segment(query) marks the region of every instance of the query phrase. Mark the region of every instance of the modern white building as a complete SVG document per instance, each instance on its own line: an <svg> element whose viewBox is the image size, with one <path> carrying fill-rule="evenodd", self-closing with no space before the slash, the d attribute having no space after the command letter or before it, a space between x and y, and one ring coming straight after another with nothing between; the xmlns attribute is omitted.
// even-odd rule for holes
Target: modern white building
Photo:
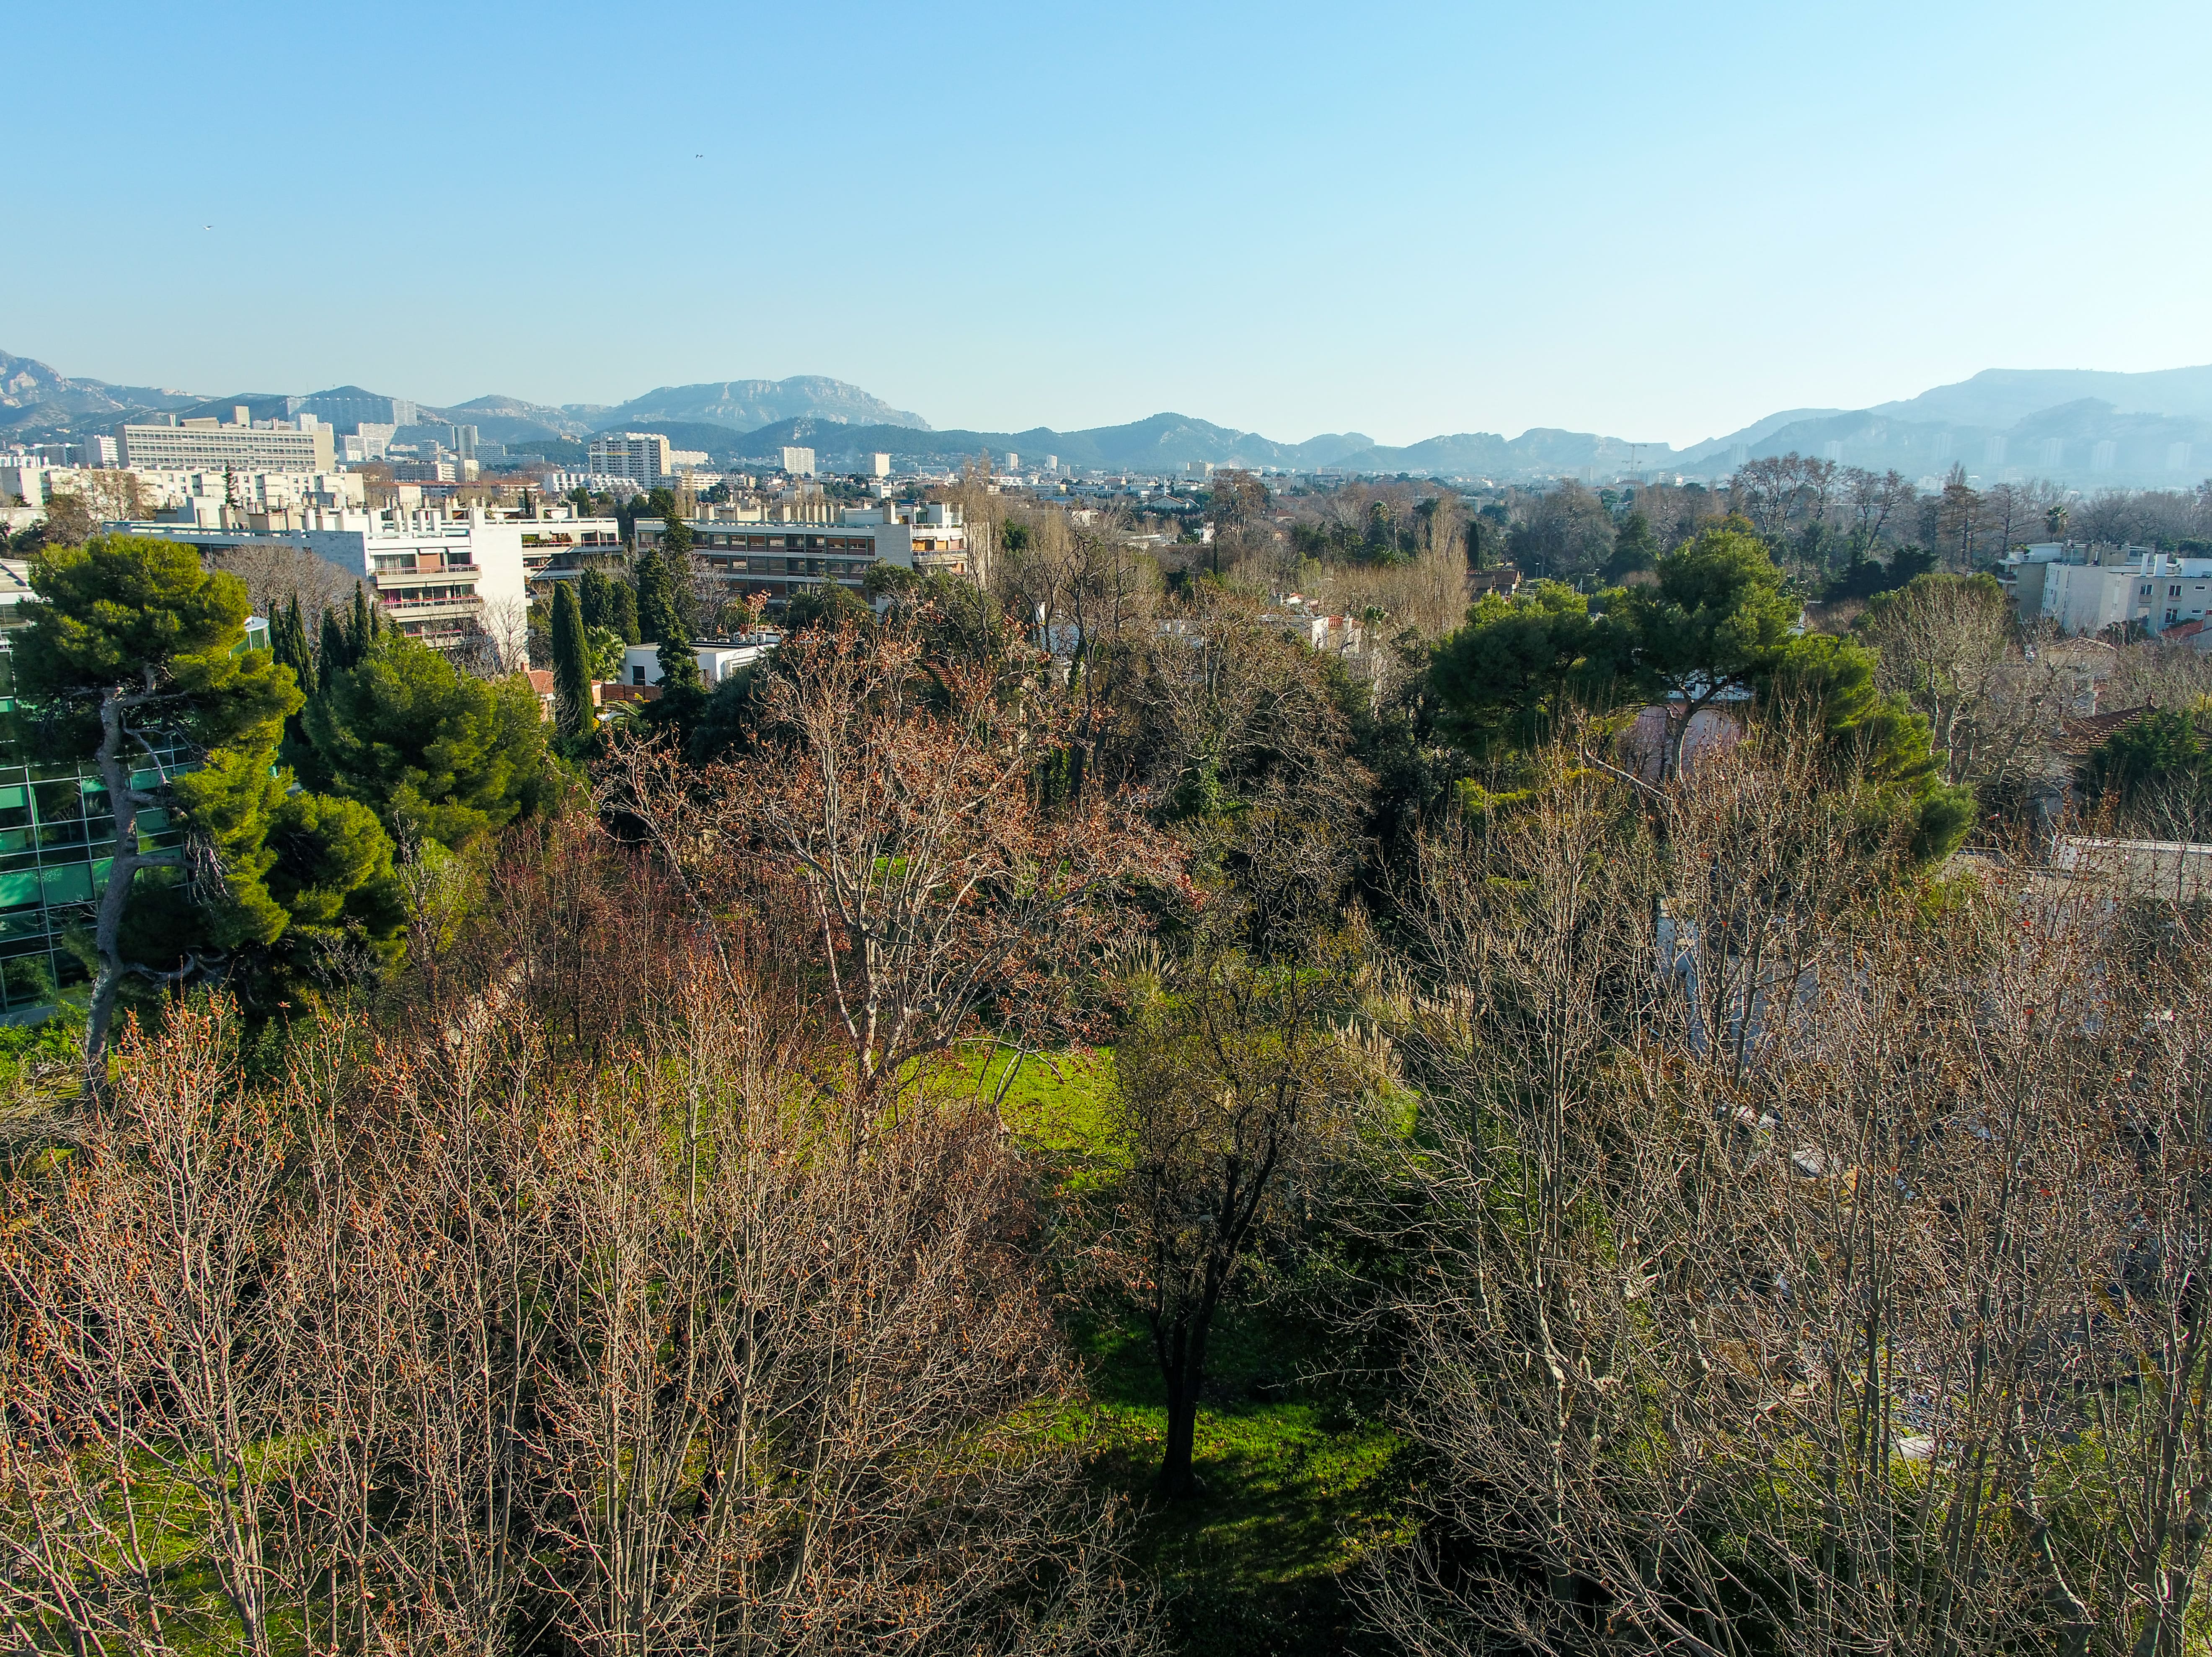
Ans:
<svg viewBox="0 0 2212 1657"><path fill-rule="evenodd" d="M298 546L369 584L398 630L435 646L454 645L479 629L494 631L526 613L532 562L540 568L562 550L588 545L612 553L619 549L619 525L612 519L495 518L478 509L454 515L424 510L376 512L309 508L300 528L225 528L155 521L133 522L114 527L211 549L262 542Z"/></svg>
<svg viewBox="0 0 2212 1657"><path fill-rule="evenodd" d="M878 479L888 478L891 474L892 456L888 452L876 452L872 453L871 459L872 476Z"/></svg>
<svg viewBox="0 0 2212 1657"><path fill-rule="evenodd" d="M600 434L592 439L587 446L587 470L590 473L625 479L647 488L659 486L673 476L669 440L661 434L624 432Z"/></svg>
<svg viewBox="0 0 2212 1657"><path fill-rule="evenodd" d="M813 476L816 466L816 452L811 447L786 446L781 450L781 469L786 473L793 476Z"/></svg>
<svg viewBox="0 0 2212 1657"><path fill-rule="evenodd" d="M710 689L766 656L775 647L775 635L737 640L696 641L692 648L704 683ZM621 683L630 687L658 686L662 677L656 643L648 642L625 648Z"/></svg>
<svg viewBox="0 0 2212 1657"><path fill-rule="evenodd" d="M245 405L238 405L229 423L210 417L123 424L115 430L120 466L145 470L327 473L335 470L332 432L313 416L301 416L300 422L274 421L253 422Z"/></svg>
<svg viewBox="0 0 2212 1657"><path fill-rule="evenodd" d="M2044 619L2065 634L2098 634L2108 628L2139 625L2154 636L2190 622L2203 622L2212 606L2212 558L2177 555L2138 546L2093 546L2045 542L2009 553L1997 574L2012 592L2016 610L2024 620Z"/></svg>

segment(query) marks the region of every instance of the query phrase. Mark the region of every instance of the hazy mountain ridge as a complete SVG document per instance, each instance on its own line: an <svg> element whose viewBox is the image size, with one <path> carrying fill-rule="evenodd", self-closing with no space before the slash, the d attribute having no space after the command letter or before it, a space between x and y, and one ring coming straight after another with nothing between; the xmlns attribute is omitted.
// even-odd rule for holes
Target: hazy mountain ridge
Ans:
<svg viewBox="0 0 2212 1657"><path fill-rule="evenodd" d="M823 470L848 469L873 451L954 464L985 452L1003 470L1007 452L1017 453L1026 468L1054 455L1064 468L1158 473L1182 471L1189 462L1307 468L1334 464L1338 457L1371 446L1364 434L1328 434L1290 445L1170 412L1120 425L1062 432L1042 426L1017 432L915 428L893 424L848 427L812 417L779 422L744 435L728 452L735 458L771 460L787 443L812 446Z"/></svg>
<svg viewBox="0 0 2212 1657"><path fill-rule="evenodd" d="M197 402L196 395L172 388L114 385L93 379L74 379L63 375L43 362L0 351L0 409L11 412L0 416L0 424L15 424L51 414L75 416L118 414L141 409L170 410Z"/></svg>
<svg viewBox="0 0 2212 1657"><path fill-rule="evenodd" d="M988 451L999 467L1010 450L1031 467L1054 454L1065 468L1174 475L1193 462L1530 482L1563 476L1660 470L1721 478L1747 458L1793 452L1922 478L1960 464L1986 483L2012 475L2082 484L2179 485L2212 473L2212 365L2146 372L1998 369L1865 410L1790 409L1684 449L1561 428L1533 428L1516 436L1462 431L1394 447L1353 431L1287 442L1170 411L1121 424L1072 430L941 430L847 382L817 375L663 386L621 404L542 404L497 393L453 405L419 404L424 419L477 425L483 441L521 449L614 429L662 430L676 447L704 450L719 461L775 462L787 443L813 447L824 470L857 469L873 451L949 465ZM283 416L288 397L263 391L202 398L178 390L69 379L40 361L0 353L0 424L21 438L71 437L152 410L225 418L242 403L256 419Z"/></svg>
<svg viewBox="0 0 2212 1657"><path fill-rule="evenodd" d="M653 420L688 420L750 431L789 418L811 417L853 425L890 425L927 431L930 424L918 414L895 409L855 385L824 376L800 375L781 380L748 379L659 387L605 411L598 422L599 429L615 429Z"/></svg>

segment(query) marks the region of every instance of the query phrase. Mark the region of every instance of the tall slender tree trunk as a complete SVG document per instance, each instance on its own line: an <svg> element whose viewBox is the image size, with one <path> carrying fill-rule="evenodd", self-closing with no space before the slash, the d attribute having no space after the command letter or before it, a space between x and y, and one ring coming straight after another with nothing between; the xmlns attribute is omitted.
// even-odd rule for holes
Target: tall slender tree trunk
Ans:
<svg viewBox="0 0 2212 1657"><path fill-rule="evenodd" d="M95 757L108 802L115 845L106 881L100 895L95 913L94 945L99 962L87 1024L84 1079L87 1097L96 1097L104 1089L114 1005L122 979L130 969L120 953L120 932L136 875L142 868L177 864L175 853L143 853L137 829L137 811L145 798L131 786L131 768L125 751L126 713L146 699L120 683L104 692L100 703L101 741Z"/></svg>
<svg viewBox="0 0 2212 1657"><path fill-rule="evenodd" d="M1204 1381L1204 1361L1211 1308L1195 1313L1183 1312L1163 1330L1157 1340L1167 1398L1168 1424L1158 1478L1160 1491L1172 1499L1194 1494L1197 1486L1194 1471L1195 1421Z"/></svg>

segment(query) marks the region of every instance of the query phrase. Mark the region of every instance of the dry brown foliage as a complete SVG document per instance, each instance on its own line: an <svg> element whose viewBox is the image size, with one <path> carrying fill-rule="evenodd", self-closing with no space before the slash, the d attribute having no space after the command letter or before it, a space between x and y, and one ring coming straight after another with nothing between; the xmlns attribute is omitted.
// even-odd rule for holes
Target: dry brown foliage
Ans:
<svg viewBox="0 0 2212 1657"><path fill-rule="evenodd" d="M1948 892L1933 912L1861 838L1848 805L1805 786L1799 750L1783 737L1706 761L1654 801L1610 779L1559 768L1523 812L1431 841L1409 919L1421 969L1400 1005L1409 1065L1431 1101L1403 1174L1423 1210L1394 1309L1412 1355L1407 1423L1437 1460L1425 1545L1373 1587L1377 1618L1412 1651L2179 1651L2212 1478L2208 1430L2203 1167L2207 949L2198 917L2165 915L2147 938L2092 894L2018 881Z"/></svg>
<svg viewBox="0 0 2212 1657"><path fill-rule="evenodd" d="M1174 849L1145 824L1133 798L1091 786L1048 804L1047 781L1068 750L1073 709L1048 689L1036 659L925 663L910 640L846 626L787 640L767 695L763 740L757 753L700 771L683 766L669 749L641 743L618 748L602 776L601 800L634 820L705 917L732 911L804 918L816 941L824 1015L842 1035L856 1108L911 1081L915 1062L981 1035L1018 1054L1081 1034L1083 965L1140 928L1133 889L1181 880Z"/></svg>
<svg viewBox="0 0 2212 1657"><path fill-rule="evenodd" d="M411 1021L380 1037L335 1018L320 1026L273 1093L241 1081L228 1008L179 1009L158 1039L131 1029L114 1090L70 1157L19 1167L6 1188L5 1444L0 1444L0 1601L14 1648L151 1653L217 1642L243 1648L490 1654L555 1642L578 1653L1069 1652L1150 1646L1149 1612L1118 1575L1105 1522L1047 1429L1071 1380L1037 1286L1027 1178L988 1110L935 1095L853 1136L847 1104L817 1088L823 1039L763 928L726 920L713 942L642 859L576 828L516 849L436 986L419 980Z"/></svg>

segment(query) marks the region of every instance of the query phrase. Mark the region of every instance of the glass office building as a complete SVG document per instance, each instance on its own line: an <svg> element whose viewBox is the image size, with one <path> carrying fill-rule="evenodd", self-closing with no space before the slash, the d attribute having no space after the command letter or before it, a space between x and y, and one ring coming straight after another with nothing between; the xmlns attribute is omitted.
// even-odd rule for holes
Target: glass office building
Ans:
<svg viewBox="0 0 2212 1657"><path fill-rule="evenodd" d="M105 787L93 762L41 762L32 742L35 715L15 699L12 659L5 632L0 632L0 1022L21 1022L52 1005L58 992L89 980L88 960L95 898L105 884L113 853L112 822ZM151 789L161 780L155 762L171 773L192 768L177 748L156 740L151 756L142 751L133 785ZM147 807L137 815L142 847L155 849L177 846L182 837L164 810ZM247 647L268 647L267 624L257 616L248 622Z"/></svg>

